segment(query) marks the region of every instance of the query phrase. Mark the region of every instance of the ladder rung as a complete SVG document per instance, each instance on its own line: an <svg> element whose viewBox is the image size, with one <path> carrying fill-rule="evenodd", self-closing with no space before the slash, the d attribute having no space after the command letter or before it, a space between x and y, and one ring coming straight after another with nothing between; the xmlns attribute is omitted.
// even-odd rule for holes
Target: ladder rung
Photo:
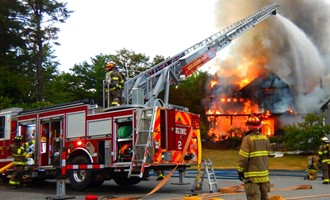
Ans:
<svg viewBox="0 0 330 200"><path fill-rule="evenodd" d="M147 110L143 110L140 114L140 120L138 126L137 132L137 136L134 147L133 152L133 154L129 171L129 176L133 176L142 177L143 173L144 165L146 163L147 159L150 154L147 154L148 150L148 148L150 148L149 140L150 136L153 132L151 128L152 125L151 122L154 116L154 109L149 109Z"/></svg>
<svg viewBox="0 0 330 200"><path fill-rule="evenodd" d="M137 160L132 161L135 163L143 163L143 159L139 159Z"/></svg>
<svg viewBox="0 0 330 200"><path fill-rule="evenodd" d="M151 119L151 117L142 117L141 120Z"/></svg>
<svg viewBox="0 0 330 200"><path fill-rule="evenodd" d="M147 144L142 143L140 144L136 144L135 148L136 147L147 147Z"/></svg>
<svg viewBox="0 0 330 200"><path fill-rule="evenodd" d="M149 133L149 130L139 130L138 134Z"/></svg>

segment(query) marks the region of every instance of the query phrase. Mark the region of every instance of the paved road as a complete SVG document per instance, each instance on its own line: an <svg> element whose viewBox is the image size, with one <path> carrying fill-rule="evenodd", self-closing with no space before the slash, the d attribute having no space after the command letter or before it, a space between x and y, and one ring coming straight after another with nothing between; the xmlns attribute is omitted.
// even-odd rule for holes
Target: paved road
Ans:
<svg viewBox="0 0 330 200"><path fill-rule="evenodd" d="M30 185L17 190L8 189L6 185L2 184L0 186L0 200L11 199L16 200L27 199L31 200L48 199L61 199L70 198L80 200L84 200L87 195L94 195L98 196L98 199L109 199L112 197L120 197L143 196L150 192L159 182L153 174L148 181L144 181L134 186L126 187L121 187L117 185L112 181L105 182L101 187L93 188L83 191L76 191L71 188L69 184L66 184L65 196L56 196L56 181L46 181L41 184L35 185ZM322 180L319 178L313 181L309 180L304 180L305 172L301 171L271 171L271 181L273 185L273 190L270 194L270 196L277 195L290 199L302 199L303 196L309 196L303 199L316 199L321 200L330 199L330 185L325 185L321 184ZM187 171L183 179L179 179L178 174L174 174L172 178L161 188L155 193L149 196L144 197L143 199L183 199L186 194L192 194L191 190L194 182L195 172L191 171ZM227 200L241 200L245 199L244 193L232 194L221 194L217 192L211 193L209 191L209 186L206 178L204 181L202 190L195 191L199 197L203 197L203 199L210 199L211 197L215 197ZM238 186L242 183L237 178L236 172L233 170L221 170L216 172L217 181L219 184L220 189L230 186ZM286 190L293 186L300 185L310 185L313 189Z"/></svg>

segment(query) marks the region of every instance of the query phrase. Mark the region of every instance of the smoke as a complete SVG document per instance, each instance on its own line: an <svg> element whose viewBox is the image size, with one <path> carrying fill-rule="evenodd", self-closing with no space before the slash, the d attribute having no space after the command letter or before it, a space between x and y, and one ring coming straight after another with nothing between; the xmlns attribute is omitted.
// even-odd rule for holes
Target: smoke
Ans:
<svg viewBox="0 0 330 200"><path fill-rule="evenodd" d="M289 85L293 92L298 111L300 113L316 112L320 110L321 105L327 101L330 96L330 31L330 4L325 0L292 0L288 1L283 0L276 2L280 4L277 16L271 16L235 40L229 50L228 57L223 60L217 60L217 64L218 68L216 74L219 77L230 76L232 80L228 80L230 84L235 82L235 79L242 79L254 76L253 72L257 72L264 71L273 72ZM240 20L262 8L264 6L274 2L269 0L254 0L250 1L244 0L218 0L216 7L216 12L217 26L222 29ZM242 67L239 72L232 72L232 68ZM253 60L253 64L242 64Z"/></svg>

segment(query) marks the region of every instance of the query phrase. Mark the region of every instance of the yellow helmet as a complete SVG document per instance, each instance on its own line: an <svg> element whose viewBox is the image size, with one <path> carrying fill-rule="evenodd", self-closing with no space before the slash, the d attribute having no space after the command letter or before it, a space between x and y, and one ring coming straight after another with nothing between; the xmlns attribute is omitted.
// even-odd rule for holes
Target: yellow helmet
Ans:
<svg viewBox="0 0 330 200"><path fill-rule="evenodd" d="M327 143L329 143L329 141L328 137L323 137L321 138L322 142Z"/></svg>
<svg viewBox="0 0 330 200"><path fill-rule="evenodd" d="M112 61L111 61L107 63L106 66L106 70L109 71L115 67L116 67L116 64Z"/></svg>

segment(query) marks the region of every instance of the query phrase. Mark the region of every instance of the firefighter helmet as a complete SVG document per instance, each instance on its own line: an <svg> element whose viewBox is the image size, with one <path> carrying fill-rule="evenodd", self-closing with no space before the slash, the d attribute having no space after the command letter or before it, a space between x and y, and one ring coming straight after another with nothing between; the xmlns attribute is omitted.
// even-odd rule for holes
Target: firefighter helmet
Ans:
<svg viewBox="0 0 330 200"><path fill-rule="evenodd" d="M261 126L261 122L260 118L254 115L250 115L247 120L246 125L247 126L251 127L252 128L260 128Z"/></svg>
<svg viewBox="0 0 330 200"><path fill-rule="evenodd" d="M329 143L329 139L327 137L323 137L321 138L322 142L327 143Z"/></svg>
<svg viewBox="0 0 330 200"><path fill-rule="evenodd" d="M116 66L115 62L111 61L109 61L106 65L106 70L109 71L115 67L116 67Z"/></svg>
<svg viewBox="0 0 330 200"><path fill-rule="evenodd" d="M15 136L14 140L15 142L19 142L23 141L23 136Z"/></svg>

